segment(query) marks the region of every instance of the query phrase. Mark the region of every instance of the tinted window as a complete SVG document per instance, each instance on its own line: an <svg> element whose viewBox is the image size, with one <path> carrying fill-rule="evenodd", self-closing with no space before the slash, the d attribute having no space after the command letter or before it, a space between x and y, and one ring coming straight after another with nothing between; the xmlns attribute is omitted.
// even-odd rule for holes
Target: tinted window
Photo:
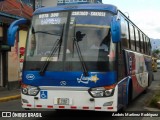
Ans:
<svg viewBox="0 0 160 120"><path fill-rule="evenodd" d="M135 50L135 42L134 33L134 29L133 25L130 24L129 26L130 28L130 37L131 49L134 50Z"/></svg>
<svg viewBox="0 0 160 120"><path fill-rule="evenodd" d="M121 19L121 32L122 46L124 48L129 48L129 41L128 28L128 23L122 16Z"/></svg>
<svg viewBox="0 0 160 120"><path fill-rule="evenodd" d="M141 32L140 34L140 40L141 52L143 53L144 52L143 47L143 37Z"/></svg>
<svg viewBox="0 0 160 120"><path fill-rule="evenodd" d="M140 48L139 35L139 30L138 32L137 28L135 28L135 32L136 42L136 51L140 52Z"/></svg>

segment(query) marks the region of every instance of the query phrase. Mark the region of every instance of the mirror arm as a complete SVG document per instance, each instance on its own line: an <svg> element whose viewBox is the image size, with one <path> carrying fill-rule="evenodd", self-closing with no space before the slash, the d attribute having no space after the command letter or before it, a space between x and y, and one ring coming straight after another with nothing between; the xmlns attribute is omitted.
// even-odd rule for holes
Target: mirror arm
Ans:
<svg viewBox="0 0 160 120"><path fill-rule="evenodd" d="M29 21L26 19L22 18L18 20L17 20L12 23L8 29L7 38L7 44L10 46L14 46L15 38L16 33L19 27L19 25L25 24Z"/></svg>
<svg viewBox="0 0 160 120"><path fill-rule="evenodd" d="M111 31L112 39L113 43L117 43L120 42L121 38L121 30L120 19L120 15L116 15L118 16L114 16L112 19L111 24Z"/></svg>

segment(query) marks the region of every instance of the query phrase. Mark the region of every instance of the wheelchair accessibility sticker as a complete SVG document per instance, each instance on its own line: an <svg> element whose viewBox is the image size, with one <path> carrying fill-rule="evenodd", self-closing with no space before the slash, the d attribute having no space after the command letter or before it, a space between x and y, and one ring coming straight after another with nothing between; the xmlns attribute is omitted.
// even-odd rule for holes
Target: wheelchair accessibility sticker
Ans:
<svg viewBox="0 0 160 120"><path fill-rule="evenodd" d="M48 94L47 91L40 91L40 98L43 99L47 99L48 98Z"/></svg>

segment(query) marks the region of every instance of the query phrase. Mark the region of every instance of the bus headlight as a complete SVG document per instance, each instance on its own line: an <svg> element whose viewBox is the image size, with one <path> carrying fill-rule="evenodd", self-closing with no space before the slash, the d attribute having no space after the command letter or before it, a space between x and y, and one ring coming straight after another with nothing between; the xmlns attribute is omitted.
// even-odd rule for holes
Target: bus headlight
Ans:
<svg viewBox="0 0 160 120"><path fill-rule="evenodd" d="M37 87L32 86L23 84L21 86L21 90L23 94L27 95L36 96L38 94L39 90L39 88Z"/></svg>
<svg viewBox="0 0 160 120"><path fill-rule="evenodd" d="M115 88L115 85L112 85L110 86L98 87L89 89L89 92L92 97L108 97L113 96Z"/></svg>
<svg viewBox="0 0 160 120"><path fill-rule="evenodd" d="M103 97L103 93L104 95L103 91L90 91L90 93L91 93L93 97Z"/></svg>
<svg viewBox="0 0 160 120"><path fill-rule="evenodd" d="M104 94L106 95L104 96L108 96L106 97L111 96L112 96L114 91L114 89L109 89L111 90L105 90Z"/></svg>
<svg viewBox="0 0 160 120"><path fill-rule="evenodd" d="M22 92L23 94L27 94L28 93L28 89L26 88L22 88Z"/></svg>

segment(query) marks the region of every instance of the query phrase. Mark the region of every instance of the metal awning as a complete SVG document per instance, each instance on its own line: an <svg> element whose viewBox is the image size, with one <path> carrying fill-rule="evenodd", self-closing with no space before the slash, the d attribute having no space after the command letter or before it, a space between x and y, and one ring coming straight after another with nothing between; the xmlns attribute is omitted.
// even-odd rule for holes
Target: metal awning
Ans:
<svg viewBox="0 0 160 120"><path fill-rule="evenodd" d="M16 16L14 15L1 12L0 13L0 22L5 23L10 23L14 21L15 19L19 19L23 17Z"/></svg>

